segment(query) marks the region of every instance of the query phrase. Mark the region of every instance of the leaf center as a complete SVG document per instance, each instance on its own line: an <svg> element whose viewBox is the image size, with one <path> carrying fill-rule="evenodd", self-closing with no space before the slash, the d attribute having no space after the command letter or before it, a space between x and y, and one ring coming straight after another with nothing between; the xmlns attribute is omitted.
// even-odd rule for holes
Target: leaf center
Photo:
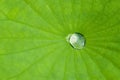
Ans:
<svg viewBox="0 0 120 80"><path fill-rule="evenodd" d="M83 49L85 45L85 39L83 35L79 33L72 33L74 34L69 34L66 39L69 44L75 49Z"/></svg>

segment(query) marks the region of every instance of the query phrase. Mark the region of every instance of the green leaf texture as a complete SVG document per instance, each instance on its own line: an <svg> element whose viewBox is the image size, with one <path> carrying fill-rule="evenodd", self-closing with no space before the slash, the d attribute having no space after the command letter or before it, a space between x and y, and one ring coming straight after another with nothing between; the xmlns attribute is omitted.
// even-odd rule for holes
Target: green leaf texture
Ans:
<svg viewBox="0 0 120 80"><path fill-rule="evenodd" d="M120 0L0 0L0 80L120 80ZM84 35L86 39L86 43L85 47L81 50L76 50L72 48L66 40L66 36L74 32L78 32Z"/></svg>

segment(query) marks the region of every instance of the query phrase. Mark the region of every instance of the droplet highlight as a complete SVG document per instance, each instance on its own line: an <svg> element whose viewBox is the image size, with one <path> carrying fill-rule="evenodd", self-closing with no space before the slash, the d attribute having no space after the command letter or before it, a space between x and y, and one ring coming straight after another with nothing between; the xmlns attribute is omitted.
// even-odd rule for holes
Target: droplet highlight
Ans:
<svg viewBox="0 0 120 80"><path fill-rule="evenodd" d="M83 49L85 46L85 39L83 35L79 33L72 33L74 34L69 34L66 39L69 44L75 49Z"/></svg>

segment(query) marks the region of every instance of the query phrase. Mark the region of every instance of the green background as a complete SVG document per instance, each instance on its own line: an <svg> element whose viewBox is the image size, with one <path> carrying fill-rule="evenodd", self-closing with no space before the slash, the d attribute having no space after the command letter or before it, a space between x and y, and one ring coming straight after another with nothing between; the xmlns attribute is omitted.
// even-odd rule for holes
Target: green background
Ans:
<svg viewBox="0 0 120 80"><path fill-rule="evenodd" d="M120 80L120 0L0 0L0 80ZM66 36L74 32L78 32L84 35L86 39L86 43L85 47L81 50L76 50L72 48L66 40Z"/></svg>

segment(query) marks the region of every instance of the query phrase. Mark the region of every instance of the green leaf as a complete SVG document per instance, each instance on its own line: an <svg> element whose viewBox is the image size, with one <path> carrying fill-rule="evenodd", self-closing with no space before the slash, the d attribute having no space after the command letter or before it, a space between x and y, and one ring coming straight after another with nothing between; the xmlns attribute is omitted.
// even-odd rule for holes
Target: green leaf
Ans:
<svg viewBox="0 0 120 80"><path fill-rule="evenodd" d="M0 0L0 80L120 80L120 41L120 0ZM70 34L76 32L83 34L86 40L86 43L84 48L80 50L77 50L71 47L69 43L66 41L66 37Z"/></svg>

